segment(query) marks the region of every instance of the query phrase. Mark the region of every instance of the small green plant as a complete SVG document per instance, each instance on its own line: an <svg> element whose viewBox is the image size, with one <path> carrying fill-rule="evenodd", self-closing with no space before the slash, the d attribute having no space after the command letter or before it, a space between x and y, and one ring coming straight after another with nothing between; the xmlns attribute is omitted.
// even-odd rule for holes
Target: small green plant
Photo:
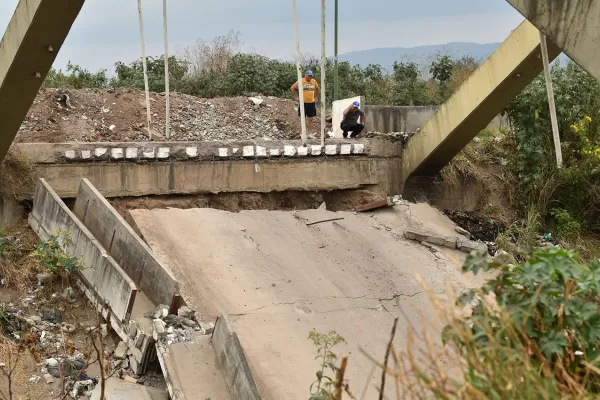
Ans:
<svg viewBox="0 0 600 400"><path fill-rule="evenodd" d="M56 230L54 235L50 236L48 240L39 242L36 249L33 253L33 256L36 261L39 270L49 273L52 275L61 274L69 275L76 271L81 271L84 267L84 262L81 258L68 255L65 250L73 245L71 235L69 231Z"/></svg>
<svg viewBox="0 0 600 400"><path fill-rule="evenodd" d="M313 330L309 334L308 340L312 340L317 349L317 355L314 359L319 360L320 367L316 374L317 379L310 387L310 395L309 400L333 400L336 383L335 379L327 375L328 370L335 375L338 370L336 366L337 355L332 352L332 348L342 343L346 343L345 339L334 331L325 334L319 333Z"/></svg>
<svg viewBox="0 0 600 400"><path fill-rule="evenodd" d="M581 225L571 214L568 210L561 208L555 208L550 211L551 216L556 220L557 226L557 231L560 236L570 237L571 236L575 236L579 234L581 230Z"/></svg>

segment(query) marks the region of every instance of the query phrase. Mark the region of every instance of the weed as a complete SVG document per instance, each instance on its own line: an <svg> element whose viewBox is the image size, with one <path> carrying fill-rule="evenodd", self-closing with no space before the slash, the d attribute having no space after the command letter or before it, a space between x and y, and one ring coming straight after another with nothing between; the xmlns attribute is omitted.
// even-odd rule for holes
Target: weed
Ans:
<svg viewBox="0 0 600 400"><path fill-rule="evenodd" d="M319 360L320 365L319 369L316 373L317 380L310 387L311 394L309 400L330 400L334 398L334 391L339 378L333 378L327 375L328 370L336 376L338 369L335 365L337 360L336 354L332 352L332 348L342 343L346 343L345 339L334 331L324 334L314 331L310 331L308 339L312 340L317 349L317 355L315 359Z"/></svg>
<svg viewBox="0 0 600 400"><path fill-rule="evenodd" d="M566 237L570 237L579 235L581 228L581 224L576 220L572 216L568 210L561 208L555 208L550 211L550 215L553 216L557 223L557 233L561 236Z"/></svg>
<svg viewBox="0 0 600 400"><path fill-rule="evenodd" d="M70 232L58 230L48 240L40 242L33 254L39 269L52 275L59 274L69 275L74 272L84 269L84 262L82 258L78 257L69 256L65 250L73 245Z"/></svg>

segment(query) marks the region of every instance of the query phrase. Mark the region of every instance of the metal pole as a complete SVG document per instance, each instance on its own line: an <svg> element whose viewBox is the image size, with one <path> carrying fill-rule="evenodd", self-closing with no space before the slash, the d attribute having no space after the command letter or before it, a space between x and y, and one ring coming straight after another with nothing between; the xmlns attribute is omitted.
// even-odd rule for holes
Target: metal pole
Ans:
<svg viewBox="0 0 600 400"><path fill-rule="evenodd" d="M334 100L339 100L339 86L338 63L338 31L339 9L338 0L335 0L335 21L334 32L335 30L334 39Z"/></svg>
<svg viewBox="0 0 600 400"><path fill-rule="evenodd" d="M164 48L165 88L166 116L165 121L165 130L166 138L170 140L170 98L169 75L169 64L168 41L168 32L167 9L167 0L163 0L163 13L164 35Z"/></svg>
<svg viewBox="0 0 600 400"><path fill-rule="evenodd" d="M321 146L324 146L325 142L326 111L326 0L321 0L321 26L322 34L321 41L322 39L321 48L321 91L320 89L321 97Z"/></svg>
<svg viewBox="0 0 600 400"><path fill-rule="evenodd" d="M298 89L300 102L299 107L300 107L301 129L301 135L302 145L306 146L307 142L306 127L306 121L304 105L304 94L302 78L301 63L301 58L299 36L299 30L297 10L296 0L292 0L293 11L294 17L295 39L296 43L296 62L298 81Z"/></svg>
<svg viewBox="0 0 600 400"><path fill-rule="evenodd" d="M544 74L546 83L550 112L556 158L558 169L562 168L563 163L561 146L558 126L557 119L555 102L551 74L549 64L549 59L547 47L546 36L540 31L540 38L542 58L544 66Z"/></svg>
<svg viewBox="0 0 600 400"><path fill-rule="evenodd" d="M138 0L139 24L140 28L140 32L142 51L142 59L144 79L146 100L147 116L147 124L149 139L152 140L151 125L151 119L150 100L148 78L146 58L145 42L144 35L143 17L142 8L142 0Z"/></svg>

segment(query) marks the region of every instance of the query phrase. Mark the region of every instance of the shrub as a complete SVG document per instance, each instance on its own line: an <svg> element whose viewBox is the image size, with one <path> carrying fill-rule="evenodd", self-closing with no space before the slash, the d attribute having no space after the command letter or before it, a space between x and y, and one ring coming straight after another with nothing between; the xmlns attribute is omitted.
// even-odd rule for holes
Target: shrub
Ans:
<svg viewBox="0 0 600 400"><path fill-rule="evenodd" d="M71 256L66 253L66 249L73 245L70 232L58 230L48 240L39 242L33 255L39 270L50 273L52 275L69 275L84 268L84 262L81 258Z"/></svg>

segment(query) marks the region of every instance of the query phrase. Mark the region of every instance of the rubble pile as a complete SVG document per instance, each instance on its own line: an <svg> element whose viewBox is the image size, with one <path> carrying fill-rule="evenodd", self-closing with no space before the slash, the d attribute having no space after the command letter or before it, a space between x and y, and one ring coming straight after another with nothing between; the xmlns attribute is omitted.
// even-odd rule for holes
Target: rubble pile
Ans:
<svg viewBox="0 0 600 400"><path fill-rule="evenodd" d="M169 315L167 306L161 304L151 316L153 319L153 334L154 338L159 345L164 346L170 345L175 343L188 342L193 341L195 336L200 335L211 335L214 329L214 324L197 321L194 311L186 306L179 308L178 315Z"/></svg>
<svg viewBox="0 0 600 400"><path fill-rule="evenodd" d="M16 137L16 142L87 142L148 141L145 99L145 92L133 89L94 90L90 89L41 89ZM178 93L171 93L170 100L171 135L170 140L185 141L249 140L256 139L278 140L296 138L298 126L297 104L291 100L272 97L241 97L204 99ZM165 94L151 93L151 130L155 141L165 140ZM316 122L319 127L318 116Z"/></svg>
<svg viewBox="0 0 600 400"><path fill-rule="evenodd" d="M418 131L414 132L396 132L384 133L380 132L370 131L361 136L368 138L378 138L376 137L383 138L389 140L393 142L400 142L403 144L407 143Z"/></svg>

